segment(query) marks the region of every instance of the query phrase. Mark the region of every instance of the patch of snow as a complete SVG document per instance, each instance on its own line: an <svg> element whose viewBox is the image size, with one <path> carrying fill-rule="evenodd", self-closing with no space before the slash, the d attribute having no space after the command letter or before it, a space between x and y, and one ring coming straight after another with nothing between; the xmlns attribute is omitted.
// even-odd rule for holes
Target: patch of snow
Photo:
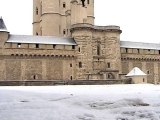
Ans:
<svg viewBox="0 0 160 120"><path fill-rule="evenodd" d="M30 86L4 87L0 87L0 120L160 120L160 85L144 84L139 84L137 85L106 85L84 86Z"/></svg>

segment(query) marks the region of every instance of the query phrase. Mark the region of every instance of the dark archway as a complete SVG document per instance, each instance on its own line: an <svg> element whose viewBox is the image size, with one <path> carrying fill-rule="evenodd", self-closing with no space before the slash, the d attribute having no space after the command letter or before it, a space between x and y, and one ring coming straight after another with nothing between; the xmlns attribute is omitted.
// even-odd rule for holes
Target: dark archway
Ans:
<svg viewBox="0 0 160 120"><path fill-rule="evenodd" d="M115 79L115 77L112 73L108 73L107 78L110 79Z"/></svg>

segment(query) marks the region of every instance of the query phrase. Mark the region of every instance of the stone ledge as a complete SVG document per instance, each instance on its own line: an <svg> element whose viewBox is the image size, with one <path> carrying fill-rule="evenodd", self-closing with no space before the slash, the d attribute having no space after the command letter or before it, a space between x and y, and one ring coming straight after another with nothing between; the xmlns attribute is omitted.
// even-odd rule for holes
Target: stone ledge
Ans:
<svg viewBox="0 0 160 120"><path fill-rule="evenodd" d="M103 85L118 84L129 84L131 83L131 79L123 79L119 80L74 80L70 81L72 80L69 81L65 80L67 81L57 80L34 80L22 81L10 80L0 81L0 86L47 86L62 85Z"/></svg>
<svg viewBox="0 0 160 120"><path fill-rule="evenodd" d="M122 29L121 31L119 26L112 25L104 26L96 26L91 24L85 23L77 23L79 24L75 24L71 26L71 31L73 31L75 29L85 29L83 28L96 30L103 31L117 31L121 33L122 33Z"/></svg>

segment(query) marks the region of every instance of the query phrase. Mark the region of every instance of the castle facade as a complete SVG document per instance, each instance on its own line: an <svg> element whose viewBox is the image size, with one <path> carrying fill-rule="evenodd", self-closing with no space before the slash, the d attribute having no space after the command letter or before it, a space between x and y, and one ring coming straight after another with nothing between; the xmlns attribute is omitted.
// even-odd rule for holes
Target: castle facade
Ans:
<svg viewBox="0 0 160 120"><path fill-rule="evenodd" d="M140 68L143 72L147 74L147 83L160 83L160 44L144 43L133 42L125 41L120 41L120 35L122 31L119 26L94 26L94 0L33 0L33 35L14 35L10 34L6 27L2 18L0 18L0 67L1 65L0 74L0 81L7 80L57 80L115 80L124 79L126 74L132 69L136 67Z"/></svg>

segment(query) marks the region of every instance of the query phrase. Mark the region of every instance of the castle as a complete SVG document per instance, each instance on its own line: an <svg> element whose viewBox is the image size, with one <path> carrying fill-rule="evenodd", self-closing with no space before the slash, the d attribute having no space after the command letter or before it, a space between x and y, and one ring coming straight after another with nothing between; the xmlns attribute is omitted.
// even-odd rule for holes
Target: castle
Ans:
<svg viewBox="0 0 160 120"><path fill-rule="evenodd" d="M10 34L6 27L2 18L0 18L0 67L1 65L0 74L0 81L9 80L44 80L42 81L49 80L116 80L125 78L125 76L132 68L137 67L139 68L147 74L147 83L160 83L160 44L153 44L124 41L120 41L120 35L122 32L119 26L94 26L94 0L33 0L33 35L14 35Z"/></svg>

